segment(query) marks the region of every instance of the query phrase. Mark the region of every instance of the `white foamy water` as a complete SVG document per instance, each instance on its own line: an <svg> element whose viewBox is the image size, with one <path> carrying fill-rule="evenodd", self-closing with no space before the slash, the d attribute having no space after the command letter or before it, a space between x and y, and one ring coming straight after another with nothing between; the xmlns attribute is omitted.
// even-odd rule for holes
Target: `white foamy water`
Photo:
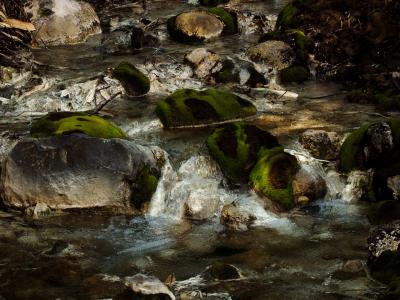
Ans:
<svg viewBox="0 0 400 300"><path fill-rule="evenodd" d="M63 17L71 14L75 12L80 10L80 4L74 0L53 0L53 6L52 10L56 16Z"/></svg>
<svg viewBox="0 0 400 300"><path fill-rule="evenodd" d="M161 122L158 118L153 120L145 121L135 121L125 125L121 126L121 127L128 135L129 136L135 136L140 134L141 135L154 132L161 131L163 127Z"/></svg>
<svg viewBox="0 0 400 300"><path fill-rule="evenodd" d="M223 186L224 177L216 163L208 157L204 156L194 156L183 162L176 172L168 161L165 165L157 189L151 201L148 214L152 216L168 217L176 221L180 221L185 215L185 205L189 202L191 208L213 220L219 223L219 218L223 205L235 202L238 208L256 217L255 226L262 226L270 228L274 228L283 233L289 234L295 231L296 226L286 218L277 215L264 209L262 202L255 193L229 190Z"/></svg>

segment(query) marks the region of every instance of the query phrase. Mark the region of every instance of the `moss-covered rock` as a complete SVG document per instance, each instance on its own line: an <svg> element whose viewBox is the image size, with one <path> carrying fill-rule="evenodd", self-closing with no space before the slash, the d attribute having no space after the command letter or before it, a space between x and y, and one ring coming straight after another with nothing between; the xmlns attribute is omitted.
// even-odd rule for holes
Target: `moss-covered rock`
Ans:
<svg viewBox="0 0 400 300"><path fill-rule="evenodd" d="M282 83L295 82L300 83L305 81L309 79L310 75L310 72L308 68L300 65L294 65L289 67L288 67L280 71L280 79Z"/></svg>
<svg viewBox="0 0 400 300"><path fill-rule="evenodd" d="M307 7L308 5L309 0L295 0L295 1L288 3L282 10L279 14L278 17L276 24L276 29L282 31L288 30L289 29L293 29L297 28L299 24L299 20L298 18L303 9Z"/></svg>
<svg viewBox="0 0 400 300"><path fill-rule="evenodd" d="M215 78L216 82L221 83L236 83L240 81L238 70L236 70L235 65L233 61L229 59L223 61L221 70L215 75Z"/></svg>
<svg viewBox="0 0 400 300"><path fill-rule="evenodd" d="M200 4L204 6L215 6L228 3L231 0L200 0Z"/></svg>
<svg viewBox="0 0 400 300"><path fill-rule="evenodd" d="M212 7L214 8L209 8L207 11L219 17L222 22L224 23L224 27L223 34L225 35L229 35L234 34L238 32L238 27L237 16L233 13L232 13L221 7Z"/></svg>
<svg viewBox="0 0 400 300"><path fill-rule="evenodd" d="M400 118L393 118L382 122L374 123L365 125L356 130L347 137L340 150L340 169L346 172L354 170L363 170L376 167L382 169L382 173L397 175L392 173L397 171L393 169L397 162L397 161L392 160L400 157ZM386 165L390 170L385 170Z"/></svg>
<svg viewBox="0 0 400 300"><path fill-rule="evenodd" d="M184 43L196 43L214 39L222 35L225 25L218 15L217 17L215 14L205 11L191 11L187 12L184 12L176 16L170 18L167 22L167 28L172 38L173 38L177 41Z"/></svg>
<svg viewBox="0 0 400 300"><path fill-rule="evenodd" d="M266 204L276 209L285 210L289 210L295 206L292 184L293 179L299 168L297 160L295 157L283 151L283 147L276 147L271 149L262 149L258 154L258 159L257 163L250 174L250 181L254 189L259 193L267 198L271 202Z"/></svg>
<svg viewBox="0 0 400 300"><path fill-rule="evenodd" d="M267 132L262 130L255 126L249 125L242 123L234 123L218 128L208 137L207 144L210 154L219 164L226 177L232 182L237 183L241 181L247 181L250 170L256 164L257 155L261 148L270 148L279 146L278 140L274 136Z"/></svg>
<svg viewBox="0 0 400 300"><path fill-rule="evenodd" d="M113 71L113 76L120 81L126 92L129 96L136 96L143 95L149 92L150 88L150 79L134 66L128 62L121 62Z"/></svg>
<svg viewBox="0 0 400 300"><path fill-rule="evenodd" d="M81 133L89 136L101 138L120 138L125 139L127 136L121 129L112 123L98 116L79 112L53 112L55 113L50 113L43 117L33 122L31 129L31 136L38 138L52 136L60 136L75 133Z"/></svg>
<svg viewBox="0 0 400 300"><path fill-rule="evenodd" d="M137 177L133 191L133 196L132 198L134 202L134 206L138 209L144 210L143 204L148 203L151 199L152 195L153 195L157 188L158 182L160 175L157 170L152 170L148 167L144 167L139 173Z"/></svg>
<svg viewBox="0 0 400 300"><path fill-rule="evenodd" d="M215 89L209 89L202 91L198 91L190 89L183 89L175 92L164 100L159 102L156 111L157 115L160 119L166 128L201 124L205 124L232 119L247 117L256 114L256 109L254 105L248 101L228 92Z"/></svg>

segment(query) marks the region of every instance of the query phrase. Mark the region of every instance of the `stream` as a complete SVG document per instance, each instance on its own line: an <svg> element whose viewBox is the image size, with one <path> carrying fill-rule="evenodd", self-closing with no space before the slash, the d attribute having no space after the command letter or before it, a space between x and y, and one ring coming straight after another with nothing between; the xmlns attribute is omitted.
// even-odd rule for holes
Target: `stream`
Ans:
<svg viewBox="0 0 400 300"><path fill-rule="evenodd" d="M209 156L205 141L213 128L164 130L154 111L157 103L173 90L184 87L200 89L208 85L198 80L184 76L183 55L198 47L179 44L166 37L159 48L146 48L135 54L117 55L104 55L101 50L101 35L94 35L85 44L34 49L34 56L45 74L43 78L51 87L33 95L36 99L51 96L56 89L91 80L107 69L126 60L147 70L157 63L156 71L170 76L176 71L177 77L164 82L168 91L153 90L141 99L116 98L101 111L125 131L131 140L142 145L156 145L165 150L169 156L147 213L143 216L113 216L76 212L56 214L35 220L29 219L17 212L0 212L0 295L14 295L15 299L101 299L107 287L97 282L97 273L109 278L129 276L139 273L154 275L163 281L172 273L177 280L171 289L178 299L376 299L384 287L369 277L366 262L368 257L367 240L370 225L366 217L366 204L357 201L352 183L336 172L334 164L313 159L298 143L298 135L307 129L318 129L346 133L366 122L380 119L373 106L347 103L341 86L333 83L312 81L284 86L284 90L295 94L299 97L286 96L270 100L255 88L252 101L263 114L251 122L277 136L287 152L294 154L301 163L325 178L329 190L326 197L307 205L279 215L264 209L255 193L246 189L234 189L228 186L218 166ZM223 205L235 201L242 211L251 212L258 218L249 230L234 232L224 230L218 219ZM10 113L0 120L0 138L27 135L31 119L41 114L31 113L36 106L23 108L30 113ZM258 34L239 34L208 43L205 46L222 56L235 56L257 41ZM181 1L152 1L147 8L147 19L165 18L194 7ZM232 264L240 270L241 278L223 281L210 281L199 276L216 261ZM244 1L238 9L266 13L274 18L288 0ZM189 220L184 217L184 202L188 199L207 208L212 216L205 221ZM357 260L364 266L361 272L347 273L342 271L344 263ZM129 11L120 11L121 19L137 18Z"/></svg>

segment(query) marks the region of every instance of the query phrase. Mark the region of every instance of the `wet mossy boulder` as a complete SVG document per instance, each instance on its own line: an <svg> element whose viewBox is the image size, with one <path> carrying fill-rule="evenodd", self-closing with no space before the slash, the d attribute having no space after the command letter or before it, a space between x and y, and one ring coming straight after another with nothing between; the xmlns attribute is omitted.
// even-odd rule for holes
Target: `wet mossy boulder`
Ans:
<svg viewBox="0 0 400 300"><path fill-rule="evenodd" d="M150 82L149 78L134 66L128 62L121 62L113 71L113 76L120 81L126 92L128 96L138 96L143 95L149 92L150 88Z"/></svg>
<svg viewBox="0 0 400 300"><path fill-rule="evenodd" d="M283 147L276 147L271 149L262 149L258 154L258 159L257 163L250 174L250 182L255 191L265 197L266 201L266 206L273 210L284 211L292 209L295 205L295 202L292 185L293 179L299 168L297 160L295 157L283 151Z"/></svg>
<svg viewBox="0 0 400 300"><path fill-rule="evenodd" d="M155 191L156 191L160 174L151 170L147 165L139 172L137 177L135 186L133 188L133 196L135 200L134 204L137 209L145 210L144 206L151 198Z"/></svg>
<svg viewBox="0 0 400 300"><path fill-rule="evenodd" d="M237 18L236 14L232 13L221 7L212 7L214 8L209 8L207 11L219 17L219 18L224 24L224 28L222 33L225 35L229 35L236 34L238 31L238 25Z"/></svg>
<svg viewBox="0 0 400 300"><path fill-rule="evenodd" d="M295 54L294 50L290 46L290 45L284 42L275 40L270 40L258 44L247 49L246 54L250 59L256 62L262 62L272 67L274 67L280 70L290 67L295 61Z"/></svg>
<svg viewBox="0 0 400 300"><path fill-rule="evenodd" d="M239 70L235 67L235 63L231 60L227 59L222 62L222 67L220 71L215 75L215 78L216 82L221 83L236 83L240 81Z"/></svg>
<svg viewBox="0 0 400 300"><path fill-rule="evenodd" d="M303 10L309 6L309 4L310 0L295 0L295 1L288 3L282 10L279 14L278 17L276 24L276 29L282 31L288 30L289 29L293 29L297 28L300 22L299 17L299 16Z"/></svg>
<svg viewBox="0 0 400 300"><path fill-rule="evenodd" d="M231 0L200 0L200 4L204 6L215 6L228 3Z"/></svg>
<svg viewBox="0 0 400 300"><path fill-rule="evenodd" d="M340 150L340 167L342 171L348 172L354 170L365 170L371 168L383 168L387 167L391 168L399 162L400 154L400 118L392 118L383 122L379 122L365 125L356 130L347 137ZM388 170L390 174L394 172Z"/></svg>
<svg viewBox="0 0 400 300"><path fill-rule="evenodd" d="M77 133L81 133L90 136L100 138L119 138L124 139L128 137L121 129L114 124L98 116L79 112L53 112L33 122L30 133L34 137L38 138L52 136L62 136Z"/></svg>
<svg viewBox="0 0 400 300"><path fill-rule="evenodd" d="M196 43L211 40L221 36L224 30L225 26L223 22L220 17L212 13L205 11L188 11L180 14L171 18L167 22L167 28L172 38L180 42L185 43Z"/></svg>
<svg viewBox="0 0 400 300"><path fill-rule="evenodd" d="M271 148L279 146L278 139L266 131L265 131L255 126L242 123L234 123L217 128L207 139L207 145L211 155L219 164L226 177L233 183L243 182L247 182L249 174L257 159L257 155L261 148Z"/></svg>
<svg viewBox="0 0 400 300"><path fill-rule="evenodd" d="M208 89L203 91L199 91L191 89L181 89L171 95L158 103L156 110L157 115L166 128L175 127L196 125L213 123L232 119L243 118L256 114L256 107L248 101L236 95L225 91L214 89Z"/></svg>
<svg viewBox="0 0 400 300"><path fill-rule="evenodd" d="M294 82L300 83L305 81L309 79L310 75L310 72L308 68L304 66L300 65L294 65L289 67L288 67L280 71L280 78L281 82L285 83Z"/></svg>

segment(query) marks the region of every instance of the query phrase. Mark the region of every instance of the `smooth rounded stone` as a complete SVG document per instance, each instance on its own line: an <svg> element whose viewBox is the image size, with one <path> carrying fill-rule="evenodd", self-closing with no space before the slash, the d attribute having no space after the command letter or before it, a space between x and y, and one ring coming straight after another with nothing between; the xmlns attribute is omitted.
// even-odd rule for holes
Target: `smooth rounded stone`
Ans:
<svg viewBox="0 0 400 300"><path fill-rule="evenodd" d="M124 61L119 64L113 71L113 76L120 81L126 92L127 96L141 96L147 94L150 90L150 82L149 78L133 65L128 62Z"/></svg>
<svg viewBox="0 0 400 300"><path fill-rule="evenodd" d="M254 46L253 46L248 49L246 53L252 60L256 61L260 61L265 63L280 70L284 69L290 66L294 62L295 58L295 54L291 47L287 44L281 41L267 41Z"/></svg>
<svg viewBox="0 0 400 300"><path fill-rule="evenodd" d="M40 45L44 44L46 46L52 45L73 44L83 42L85 41L87 37L93 34L97 34L101 32L99 19L95 11L91 5L85 2L71 0L67 1L63 0L51 0L48 13L37 18L33 22L36 28L35 35L36 42ZM39 2L43 2L46 0L42 0Z"/></svg>
<svg viewBox="0 0 400 300"><path fill-rule="evenodd" d="M188 11L180 14L168 20L168 29L172 37L179 41L184 42L188 42L205 41L217 38L221 35L224 29L224 24L218 17L211 13L204 11Z"/></svg>
<svg viewBox="0 0 400 300"><path fill-rule="evenodd" d="M322 130L315 130L311 129L306 131L300 136L299 141L304 148L309 151L312 156L319 159L328 160L333 160L337 159L339 155L341 138L336 132L329 132Z"/></svg>
<svg viewBox="0 0 400 300"><path fill-rule="evenodd" d="M218 261L217 261L207 268L203 276L207 278L209 278L213 280L228 280L237 279L241 277L240 273L238 268L230 264L225 263Z"/></svg>
<svg viewBox="0 0 400 300"><path fill-rule="evenodd" d="M155 300L175 300L175 297L165 284L164 284L157 278L153 276L149 276L141 274L137 274L131 277L125 277L123 280L127 288L122 295L118 296L117 299L134 299L144 297L148 297Z"/></svg>
<svg viewBox="0 0 400 300"><path fill-rule="evenodd" d="M303 167L296 173L293 179L292 183L292 187L294 196L297 203L301 202L302 203L316 200L321 199L326 195L327 190L327 186L325 180L318 174L307 168ZM308 200L304 199L305 196Z"/></svg>
<svg viewBox="0 0 400 300"><path fill-rule="evenodd" d="M219 63L220 59L219 55L215 53L204 48L195 49L185 56L185 60L190 64L191 64L194 70L195 75L199 78L205 78L220 70L223 66Z"/></svg>
<svg viewBox="0 0 400 300"><path fill-rule="evenodd" d="M165 152L157 147L144 147L122 139L99 139L80 134L75 134L66 136L37 139L26 139L18 143L13 149L4 162L2 181L4 205L21 209L34 206L39 203L44 204L53 209L101 208L131 212L141 209L155 191L165 157Z"/></svg>
<svg viewBox="0 0 400 300"><path fill-rule="evenodd" d="M362 261L357 259L353 260L349 260L345 261L341 269L343 271L349 273L356 273L361 272L364 270L364 266Z"/></svg>
<svg viewBox="0 0 400 300"><path fill-rule="evenodd" d="M220 219L220 223L227 228L232 230L243 231L248 230L249 226L256 220L256 217L246 212L241 210L237 207L235 203L230 204L226 205L222 208Z"/></svg>

